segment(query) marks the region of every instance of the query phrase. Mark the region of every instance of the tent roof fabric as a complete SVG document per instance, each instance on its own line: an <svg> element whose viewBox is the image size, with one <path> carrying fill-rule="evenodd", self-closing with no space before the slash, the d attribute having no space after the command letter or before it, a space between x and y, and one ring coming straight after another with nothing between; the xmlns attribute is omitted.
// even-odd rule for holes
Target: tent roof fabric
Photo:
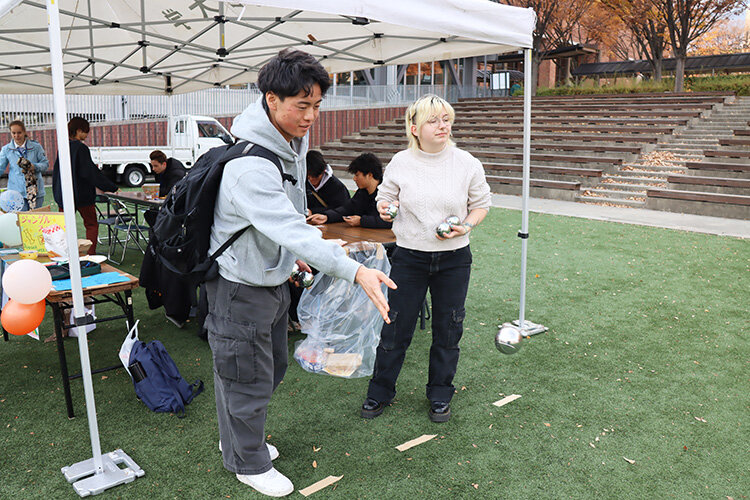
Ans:
<svg viewBox="0 0 750 500"><path fill-rule="evenodd" d="M204 88L255 81L259 68L280 50L289 47L301 49L315 55L330 73L358 70L380 65L400 64L499 53L531 47L536 18L533 10L498 4L484 0L317 0L313 2L298 0L233 1L203 0L118 0L82 2L75 0L58 0L62 38L66 94L143 94L184 93ZM0 93L51 93L46 6L45 0L0 0L0 42Z"/></svg>
<svg viewBox="0 0 750 500"><path fill-rule="evenodd" d="M746 71L750 70L750 53L741 53L737 54L728 54L688 57L686 61L685 72L704 72L708 70L723 70ZM636 61L625 61L582 64L571 72L573 76L605 76L634 74L638 72L645 74L653 73L651 66L647 60L640 60ZM663 71L670 72L675 70L675 59L668 58L663 60Z"/></svg>

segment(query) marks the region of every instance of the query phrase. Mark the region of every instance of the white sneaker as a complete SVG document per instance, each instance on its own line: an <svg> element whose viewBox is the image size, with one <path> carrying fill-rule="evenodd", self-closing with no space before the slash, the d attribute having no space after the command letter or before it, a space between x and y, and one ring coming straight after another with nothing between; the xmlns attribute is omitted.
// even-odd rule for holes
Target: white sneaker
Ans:
<svg viewBox="0 0 750 500"><path fill-rule="evenodd" d="M270 457L272 461L279 457L279 452L277 448L273 445L266 443L266 446L268 450Z"/></svg>
<svg viewBox="0 0 750 500"><path fill-rule="evenodd" d="M279 453L277 448L274 446L266 442L266 446L268 450L270 457L271 460L274 460L279 457ZM218 447L220 452L222 452L222 445L220 439Z"/></svg>
<svg viewBox="0 0 750 500"><path fill-rule="evenodd" d="M270 470L261 474L250 475L236 474L237 479L241 482L248 485L257 491L268 496L276 497L280 497L288 495L294 491L294 487L292 483L289 479L272 467Z"/></svg>

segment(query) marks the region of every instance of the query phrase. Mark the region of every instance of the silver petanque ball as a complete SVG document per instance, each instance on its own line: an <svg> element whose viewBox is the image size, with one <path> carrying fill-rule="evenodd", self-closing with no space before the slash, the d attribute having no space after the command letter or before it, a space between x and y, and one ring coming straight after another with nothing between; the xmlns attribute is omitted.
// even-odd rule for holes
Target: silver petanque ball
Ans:
<svg viewBox="0 0 750 500"><path fill-rule="evenodd" d="M445 236L451 232L452 230L451 225L446 222L443 222L438 225L436 229L436 233L440 236Z"/></svg>
<svg viewBox="0 0 750 500"><path fill-rule="evenodd" d="M389 204L386 210L386 213L392 218L390 219L395 219L398 213L398 206L393 203Z"/></svg>
<svg viewBox="0 0 750 500"><path fill-rule="evenodd" d="M304 271L306 272L304 272L299 273L298 283L305 288L309 288L314 282L314 276L312 273Z"/></svg>
<svg viewBox="0 0 750 500"><path fill-rule="evenodd" d="M458 226L462 223L459 217L454 215L451 215L445 219L445 222L449 224L451 226Z"/></svg>
<svg viewBox="0 0 750 500"><path fill-rule="evenodd" d="M521 330L517 327L510 323L503 323L495 337L495 346L502 354L514 354L521 348L522 334Z"/></svg>

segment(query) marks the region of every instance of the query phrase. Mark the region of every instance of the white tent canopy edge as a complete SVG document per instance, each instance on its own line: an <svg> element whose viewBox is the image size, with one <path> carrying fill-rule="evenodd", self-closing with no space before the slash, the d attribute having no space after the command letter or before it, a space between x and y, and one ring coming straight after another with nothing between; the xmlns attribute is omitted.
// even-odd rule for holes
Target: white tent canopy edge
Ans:
<svg viewBox="0 0 750 500"><path fill-rule="evenodd" d="M104 2L78 2L74 0L55 0L61 15L62 47L66 94L150 94L183 93L209 87L254 82L260 67L283 47L303 49L313 55L332 73L354 71L382 65L403 64L450 59L505 52L531 47L535 15L532 10L498 4L484 0L379 0L324 0L313 4L298 0L271 0L267 2L230 2L182 0L160 0L157 6L150 0L139 2L116 0ZM47 48L47 24L42 12L45 6L42 0L0 0L0 10L7 13L0 21L0 87L4 93L51 93L49 55Z"/></svg>

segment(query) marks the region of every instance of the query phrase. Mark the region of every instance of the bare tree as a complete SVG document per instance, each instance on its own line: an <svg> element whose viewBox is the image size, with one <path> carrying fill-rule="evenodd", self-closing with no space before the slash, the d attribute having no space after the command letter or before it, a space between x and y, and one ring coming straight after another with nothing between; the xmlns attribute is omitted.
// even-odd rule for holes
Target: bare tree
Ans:
<svg viewBox="0 0 750 500"><path fill-rule="evenodd" d="M571 43L571 33L588 6L592 4L594 0L491 0L496 2L521 7L532 8L538 17L533 37L532 66L532 89L523 89L535 96L538 80L539 67L547 51Z"/></svg>
<svg viewBox="0 0 750 500"><path fill-rule="evenodd" d="M747 0L650 0L665 20L676 63L675 74L675 92L682 92L684 88L684 72L688 49L693 41L710 30L718 22L734 14L738 14L747 7Z"/></svg>
<svg viewBox="0 0 750 500"><path fill-rule="evenodd" d="M661 12L654 3L662 0L601 0L602 4L621 19L631 32L636 43L651 66L653 71L653 77L655 81L662 81L662 71L667 35L667 23Z"/></svg>

